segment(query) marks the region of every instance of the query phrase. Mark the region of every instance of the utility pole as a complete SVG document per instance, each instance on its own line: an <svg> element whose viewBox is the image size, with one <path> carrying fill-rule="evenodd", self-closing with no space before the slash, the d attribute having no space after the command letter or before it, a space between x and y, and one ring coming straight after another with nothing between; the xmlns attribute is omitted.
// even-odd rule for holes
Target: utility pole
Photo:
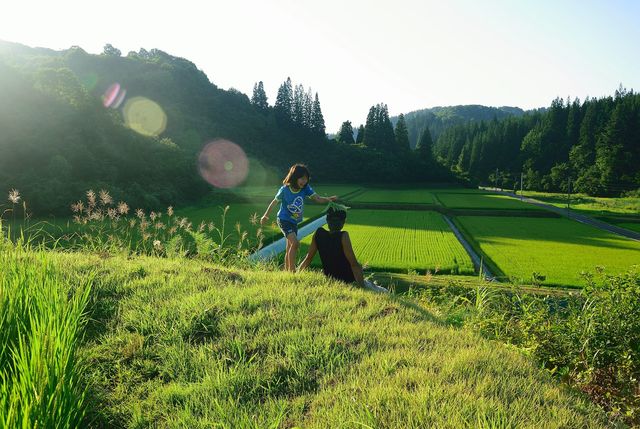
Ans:
<svg viewBox="0 0 640 429"><path fill-rule="evenodd" d="M521 200L523 197L523 180L524 174L525 173L521 172L520 185L520 192Z"/></svg>
<svg viewBox="0 0 640 429"><path fill-rule="evenodd" d="M567 213L569 213L570 207L571 189L571 178L569 175L568 180L568 184L567 203Z"/></svg>

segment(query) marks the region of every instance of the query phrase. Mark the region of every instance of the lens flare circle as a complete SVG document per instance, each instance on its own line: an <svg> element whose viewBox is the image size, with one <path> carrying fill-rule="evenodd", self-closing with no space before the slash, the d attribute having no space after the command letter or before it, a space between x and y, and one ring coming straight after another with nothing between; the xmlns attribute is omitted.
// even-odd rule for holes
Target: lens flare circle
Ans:
<svg viewBox="0 0 640 429"><path fill-rule="evenodd" d="M203 179L212 185L219 188L232 188L241 184L247 177L249 170L249 162L245 153L241 147L230 141L222 139L218 139L205 145L198 157L198 170Z"/></svg>
<svg viewBox="0 0 640 429"><path fill-rule="evenodd" d="M120 91L120 84L118 83L113 83L105 92L102 98L104 107L110 107L114 102L118 96Z"/></svg>
<svg viewBox="0 0 640 429"><path fill-rule="evenodd" d="M126 101L123 110L125 125L142 135L151 136L158 136L166 129L167 117L162 108L156 102L144 97L134 97Z"/></svg>

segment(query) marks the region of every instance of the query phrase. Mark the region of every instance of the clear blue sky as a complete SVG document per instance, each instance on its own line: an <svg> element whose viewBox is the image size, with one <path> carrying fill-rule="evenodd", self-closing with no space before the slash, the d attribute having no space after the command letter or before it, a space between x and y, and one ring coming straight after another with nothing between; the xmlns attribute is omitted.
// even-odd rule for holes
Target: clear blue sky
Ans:
<svg viewBox="0 0 640 429"><path fill-rule="evenodd" d="M370 105L386 102L392 115L440 105L472 104L520 106L525 109L546 106L556 97L598 97L612 94L620 84L640 91L640 1L552 0L523 1L493 0L424 1L326 0L198 1L162 2L143 0L114 0L102 3L83 1L23 1L0 5L0 39L56 49L78 45L89 52L99 53L107 42L123 51L157 48L192 61L223 89L233 87L250 95L255 82L262 80L272 105L279 85L288 77L319 93L328 132L335 132L346 119L357 125L365 120Z"/></svg>

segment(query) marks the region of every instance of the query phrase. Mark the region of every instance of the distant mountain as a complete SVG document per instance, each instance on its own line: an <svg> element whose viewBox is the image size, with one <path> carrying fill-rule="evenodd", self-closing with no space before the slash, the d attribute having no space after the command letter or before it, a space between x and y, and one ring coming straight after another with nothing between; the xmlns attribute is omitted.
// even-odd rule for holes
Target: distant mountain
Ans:
<svg viewBox="0 0 640 429"><path fill-rule="evenodd" d="M418 137L424 128L428 127L432 135L434 141L436 141L439 135L445 130L453 126L473 122L490 121L494 119L500 120L510 116L522 116L526 111L517 107L511 107L507 106L499 107L491 107L479 105L460 105L458 106L434 107L411 112L404 114L409 136L410 143L412 148L416 145ZM395 127L395 125L398 119L398 116L390 118Z"/></svg>

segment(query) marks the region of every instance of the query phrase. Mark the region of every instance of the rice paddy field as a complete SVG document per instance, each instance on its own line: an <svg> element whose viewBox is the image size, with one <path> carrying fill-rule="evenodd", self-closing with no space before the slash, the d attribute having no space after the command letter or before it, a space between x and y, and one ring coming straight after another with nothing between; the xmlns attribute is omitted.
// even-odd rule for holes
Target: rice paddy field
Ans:
<svg viewBox="0 0 640 429"><path fill-rule="evenodd" d="M460 216L457 221L474 243L503 273L519 282L531 282L533 271L544 276L543 284L558 285L583 286L585 281L581 278L581 272L594 272L597 267L603 267L607 273L614 274L624 271L636 264L640 264L640 243L565 218L526 218L475 216Z"/></svg>
<svg viewBox="0 0 640 429"><path fill-rule="evenodd" d="M568 219L532 217L545 209L509 197L481 190L458 188L430 188L396 189L344 184L319 184L313 188L321 195L339 195L342 202L380 204L381 209L351 209L345 228L349 232L358 258L370 271L398 273L435 271L473 276L474 269L470 258L438 210L447 209L465 210L451 217L459 226L474 250L487 260L497 274L518 283L532 283L532 272L544 276L546 285L579 286L585 285L580 273L602 267L610 274L619 273L640 262L640 243ZM244 186L225 194L214 194L200 205L175 209L175 216L188 219L194 229L206 224L204 231L218 244L223 224L222 216L225 206L230 206L224 217L224 234L226 244L235 244L244 231L247 235L249 248L257 243L257 234L260 229L266 242L281 235L275 222L278 208L272 210L269 224L260 227L259 220L276 190L275 186ZM640 223L634 219L635 199L585 199L581 210L590 210L597 215L606 207L617 212L601 219L640 233ZM62 237L79 229L69 218L46 219L31 230L50 237ZM311 219L322 214L326 206L308 200L305 206L305 220ZM158 221L170 226L171 220L163 212ZM533 197L557 199L558 195L540 194ZM225 199L233 194L241 199ZM302 248L298 256L302 258L306 249ZM66 246L64 239L57 246ZM309 236L302 244L311 242ZM320 266L318 257L314 265Z"/></svg>
<svg viewBox="0 0 640 429"><path fill-rule="evenodd" d="M283 184L279 183L275 183L270 186L249 186L236 188L228 191L229 193L250 199L257 199L261 201L265 199L272 199L276 194L279 188ZM327 184L320 183L316 185L315 183L310 183L311 187L320 195L325 196L335 195L340 196L346 195L361 188L355 185Z"/></svg>
<svg viewBox="0 0 640 429"><path fill-rule="evenodd" d="M623 222L621 223L616 223L616 227L617 226L634 231L639 232L640 234L640 222L636 223Z"/></svg>
<svg viewBox="0 0 640 429"><path fill-rule="evenodd" d="M372 271L395 271L406 272L411 269L419 272L434 271L456 273L473 274L474 270L471 260L444 220L441 214L431 211L369 210L350 210L344 230L348 231L358 260ZM307 245L311 242L311 235L302 242ZM319 256L316 255L314 265L319 266ZM301 255L307 252L305 246L301 251Z"/></svg>
<svg viewBox="0 0 640 429"><path fill-rule="evenodd" d="M480 191L476 193L466 192L462 193L454 192L438 192L436 195L438 201L445 207L455 209L485 209L508 210L543 210L538 207L507 196L490 193L484 193Z"/></svg>
<svg viewBox="0 0 640 429"><path fill-rule="evenodd" d="M405 204L409 203L414 204L436 204L433 195L430 191L423 189L397 190L383 189L367 189L366 191L349 199L355 202L377 203L386 204L401 203Z"/></svg>

